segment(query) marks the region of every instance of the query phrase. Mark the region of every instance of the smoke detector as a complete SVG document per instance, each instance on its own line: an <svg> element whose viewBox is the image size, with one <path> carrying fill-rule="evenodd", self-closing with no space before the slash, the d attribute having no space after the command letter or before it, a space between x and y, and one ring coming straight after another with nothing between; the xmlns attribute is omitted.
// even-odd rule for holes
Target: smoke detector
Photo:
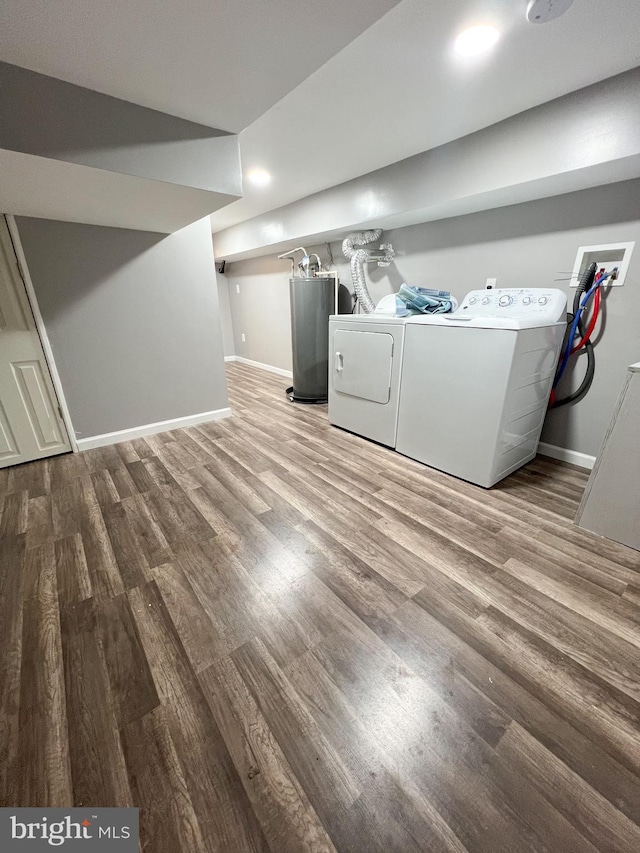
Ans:
<svg viewBox="0 0 640 853"><path fill-rule="evenodd" d="M526 17L529 22L539 24L548 22L559 17L567 11L572 4L574 0L530 0L527 7Z"/></svg>

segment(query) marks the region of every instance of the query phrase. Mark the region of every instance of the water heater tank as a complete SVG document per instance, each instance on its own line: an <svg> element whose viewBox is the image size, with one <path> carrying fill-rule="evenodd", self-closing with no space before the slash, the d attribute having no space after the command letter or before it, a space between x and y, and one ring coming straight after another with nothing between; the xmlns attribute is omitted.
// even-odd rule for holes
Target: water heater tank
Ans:
<svg viewBox="0 0 640 853"><path fill-rule="evenodd" d="M336 312L335 281L333 277L294 277L290 279L293 385L287 394L292 401L312 403L326 402L328 394L328 353L329 343L328 330L329 316Z"/></svg>

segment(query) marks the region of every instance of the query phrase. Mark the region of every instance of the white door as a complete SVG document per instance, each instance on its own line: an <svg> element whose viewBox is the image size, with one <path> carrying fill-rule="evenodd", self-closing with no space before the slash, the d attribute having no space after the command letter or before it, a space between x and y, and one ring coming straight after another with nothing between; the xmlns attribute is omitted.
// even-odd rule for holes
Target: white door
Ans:
<svg viewBox="0 0 640 853"><path fill-rule="evenodd" d="M70 444L58 406L58 402L15 256L5 217L0 214L0 468L69 451Z"/></svg>
<svg viewBox="0 0 640 853"><path fill-rule="evenodd" d="M334 332L333 344L334 362L334 387L336 392L383 404L389 403L394 342L392 335L388 333L372 332L339 329Z"/></svg>

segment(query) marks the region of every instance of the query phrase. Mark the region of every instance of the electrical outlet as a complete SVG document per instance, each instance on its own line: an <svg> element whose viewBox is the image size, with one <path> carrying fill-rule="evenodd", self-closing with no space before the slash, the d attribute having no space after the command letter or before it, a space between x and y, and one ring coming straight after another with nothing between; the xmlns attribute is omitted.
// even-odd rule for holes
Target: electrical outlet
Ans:
<svg viewBox="0 0 640 853"><path fill-rule="evenodd" d="M244 332L243 334L242 332L241 337L242 342L246 342L246 337Z"/></svg>
<svg viewBox="0 0 640 853"><path fill-rule="evenodd" d="M492 289L496 287L497 283L497 278L487 278L486 281L486 286L485 284L486 289Z"/></svg>

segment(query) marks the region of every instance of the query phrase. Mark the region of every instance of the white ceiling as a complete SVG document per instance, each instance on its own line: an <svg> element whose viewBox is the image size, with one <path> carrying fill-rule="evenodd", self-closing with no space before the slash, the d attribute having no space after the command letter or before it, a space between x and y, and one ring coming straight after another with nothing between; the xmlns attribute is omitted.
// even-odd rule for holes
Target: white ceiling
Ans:
<svg viewBox="0 0 640 853"><path fill-rule="evenodd" d="M217 128L237 132L245 128L399 1L395 0L322 0L316 3L303 0L2 0L0 12L0 59L104 93Z"/></svg>
<svg viewBox="0 0 640 853"><path fill-rule="evenodd" d="M257 190L245 182L245 197L211 216L216 231L336 184L469 133L531 107L640 64L640 5L637 0L576 0L564 17L543 26L525 22L526 0L339 0L312 3L288 0L2 0L0 59L204 124L241 132L240 139L244 172L259 165L273 174L271 186ZM462 63L451 51L453 35L472 23L494 23L504 34L492 54Z"/></svg>
<svg viewBox="0 0 640 853"><path fill-rule="evenodd" d="M482 128L534 106L640 64L640 3L636 0L577 0L563 17L544 25L531 25L525 19L526 0L406 0L402 2L239 135L244 171L259 164L273 173L273 182L267 190L244 186L244 198L217 212L211 219L215 231ZM504 33L493 53L463 63L451 50L452 38L463 28L477 22L492 22ZM313 116L320 116L322 128L313 129Z"/></svg>

